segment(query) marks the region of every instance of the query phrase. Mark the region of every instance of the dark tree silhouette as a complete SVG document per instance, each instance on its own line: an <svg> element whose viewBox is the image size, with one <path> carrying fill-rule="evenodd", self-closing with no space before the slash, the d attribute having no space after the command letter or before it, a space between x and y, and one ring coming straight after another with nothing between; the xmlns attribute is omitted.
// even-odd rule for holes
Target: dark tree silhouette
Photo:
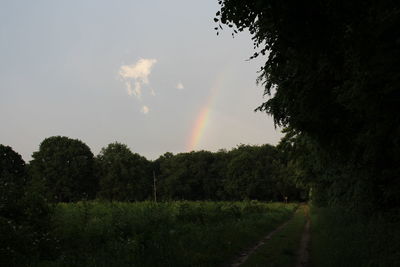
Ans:
<svg viewBox="0 0 400 267"><path fill-rule="evenodd" d="M8 146L0 145L0 213L2 217L6 217L15 218L21 216L20 212L20 208L18 206L19 201L24 195L24 190L27 180L27 174L26 170L25 163L20 155L14 151Z"/></svg>
<svg viewBox="0 0 400 267"><path fill-rule="evenodd" d="M40 191L36 191L36 188L31 185L25 163L20 155L12 150L9 146L0 145L0 266L28 266L30 257L44 258L52 253L52 240L49 235L50 210L43 197Z"/></svg>
<svg viewBox="0 0 400 267"><path fill-rule="evenodd" d="M61 202L66 202L94 198L97 190L97 181L94 172L94 157L88 146L80 140L67 138L69 137L54 136L45 139L40 145L39 151L33 153L33 160L30 162L33 178L37 184L43 184L48 194L49 200Z"/></svg>
<svg viewBox="0 0 400 267"><path fill-rule="evenodd" d="M307 188L296 181L292 176L286 175L289 169L293 172L300 173L296 166L287 167L284 163L284 155L272 145L255 146L242 145L230 151L219 151L215 153L204 151L200 151L173 155L169 153L162 156L156 160L158 179L158 189L162 199L217 200L239 200L252 199L272 201L284 201L285 195L292 201L305 200Z"/></svg>
<svg viewBox="0 0 400 267"><path fill-rule="evenodd" d="M130 201L136 201L143 200L151 196L152 188L152 177L150 173L150 163L144 157L132 152L127 146L116 142L108 145L107 147L103 148L97 158L99 170L100 184L100 188L98 194L100 198L109 200Z"/></svg>
<svg viewBox="0 0 400 267"><path fill-rule="evenodd" d="M332 202L343 201L347 203L352 202L358 205L363 202L384 207L397 207L400 203L400 74L400 2L387 0L377 2L373 1L277 1L273 0L255 1L224 0L219 2L221 9L217 14L215 22L227 25L237 31L249 30L252 35L256 51L253 57L267 55L266 63L261 69L259 81L265 85L265 93L272 97L257 109L273 115L276 124L290 127L299 135L303 135L314 148L315 156L320 162L316 169L319 179L325 178L314 184L322 183L326 194L332 196Z"/></svg>

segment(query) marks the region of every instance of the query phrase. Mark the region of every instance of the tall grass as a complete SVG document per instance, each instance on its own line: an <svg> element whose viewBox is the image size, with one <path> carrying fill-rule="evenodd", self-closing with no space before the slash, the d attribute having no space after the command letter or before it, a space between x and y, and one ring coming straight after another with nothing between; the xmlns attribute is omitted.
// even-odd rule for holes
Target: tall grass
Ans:
<svg viewBox="0 0 400 267"><path fill-rule="evenodd" d="M228 261L243 248L247 247L285 220L289 218L296 206L295 204L263 203L253 201L245 202L181 202L156 203L152 202L128 203L93 202L83 202L67 204L60 204L56 206L52 223L53 227L53 234L56 240L54 260L46 262L40 262L39 266L218 266Z"/></svg>
<svg viewBox="0 0 400 267"><path fill-rule="evenodd" d="M383 214L378 211L372 211L368 217L354 213L342 207L330 208L320 208L313 206L311 210L311 258L313 267L346 266L360 266L364 267L373 266L400 266L400 218L399 214Z"/></svg>
<svg viewBox="0 0 400 267"><path fill-rule="evenodd" d="M301 206L296 212L293 217L281 230L277 232L263 245L248 258L247 261L242 264L243 267L256 267L260 266L279 267L290 267L295 266L298 255L299 246L302 236L307 218L306 217L308 210L308 206Z"/></svg>

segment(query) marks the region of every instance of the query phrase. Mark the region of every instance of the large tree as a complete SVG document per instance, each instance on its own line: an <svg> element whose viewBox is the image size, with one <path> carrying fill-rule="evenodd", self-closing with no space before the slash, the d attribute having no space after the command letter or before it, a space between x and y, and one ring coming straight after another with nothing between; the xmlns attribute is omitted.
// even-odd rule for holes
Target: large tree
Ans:
<svg viewBox="0 0 400 267"><path fill-rule="evenodd" d="M150 196L152 191L152 179L150 167L150 163L143 157L138 154L132 152L126 145L117 142L108 145L107 147L103 148L97 158L100 181L100 188L98 194L101 199L124 201L138 201L143 200Z"/></svg>
<svg viewBox="0 0 400 267"><path fill-rule="evenodd" d="M27 266L31 258L43 258L51 254L52 241L49 235L50 210L40 192L36 191L31 185L25 163L21 156L8 146L0 145L0 266Z"/></svg>
<svg viewBox="0 0 400 267"><path fill-rule="evenodd" d="M33 153L33 159L30 163L33 177L36 183L43 184L48 194L49 200L65 202L94 198L97 187L97 180L94 174L94 158L93 154L88 146L80 140L60 136L48 137L40 144L39 151Z"/></svg>
<svg viewBox="0 0 400 267"><path fill-rule="evenodd" d="M176 155L166 154L158 159L160 176L159 179L159 187L161 196L165 199L183 199L194 200L215 199L218 188L218 177L213 166L215 159L213 153L206 151L196 151L198 152L180 153Z"/></svg>
<svg viewBox="0 0 400 267"><path fill-rule="evenodd" d="M12 218L20 216L20 210L18 206L19 201L24 195L24 190L27 180L27 174L26 170L25 163L21 156L17 153L9 146L0 145L0 215L6 217L12 217Z"/></svg>
<svg viewBox="0 0 400 267"><path fill-rule="evenodd" d="M336 192L337 199L343 197L361 202L368 200L380 206L395 207L400 203L400 63L400 6L398 1L337 1L333 0L317 1L292 1L260 0L256 1L220 0L221 10L217 13L216 22L229 25L236 31L248 30L252 35L256 51L253 57L267 55L265 64L261 69L259 81L265 85L265 93L271 97L257 109L272 114L277 125L290 127L299 135L307 136L316 147L314 151L322 151L318 158L327 157L326 164L319 170L336 169L331 171L339 179L328 182Z"/></svg>

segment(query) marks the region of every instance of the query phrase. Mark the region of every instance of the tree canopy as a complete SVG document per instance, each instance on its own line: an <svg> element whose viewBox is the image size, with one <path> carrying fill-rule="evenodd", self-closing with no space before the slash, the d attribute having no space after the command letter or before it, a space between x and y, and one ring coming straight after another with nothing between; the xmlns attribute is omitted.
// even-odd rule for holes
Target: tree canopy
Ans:
<svg viewBox="0 0 400 267"><path fill-rule="evenodd" d="M307 199L308 187L297 186L296 181L289 176L281 175L289 168L284 164L285 156L276 147L269 145L257 146L241 145L229 151L221 150L217 152L201 151L186 153L180 153L176 155L168 154L162 156L154 162L158 167L157 171L159 183L159 194L162 199L217 200L237 200L254 199L268 201L284 201L285 197L298 201Z"/></svg>
<svg viewBox="0 0 400 267"><path fill-rule="evenodd" d="M0 215L7 217L14 217L18 216L19 209L17 208L17 204L22 197L24 196L24 192L23 188L25 187L27 180L27 176L25 164L21 156L17 153L9 146L0 145Z"/></svg>
<svg viewBox="0 0 400 267"><path fill-rule="evenodd" d="M134 201L143 200L147 198L151 191L151 176L149 166L149 162L143 157L133 152L125 145L117 142L108 145L107 147L103 148L97 158L98 168L98 174L100 178L100 186L98 194L99 197L104 199L124 201Z"/></svg>
<svg viewBox="0 0 400 267"><path fill-rule="evenodd" d="M257 110L264 111L273 116L277 125L288 127L299 136L298 141L307 139L320 165L314 165L314 173L320 184L329 184L327 194L336 195L330 199L334 201L344 199L359 202L368 200L377 205L389 207L397 206L400 202L400 71L400 7L397 1L336 1L332 0L320 1L287 1L265 0L252 1L220 0L221 9L216 15L215 22L234 28L234 32L248 30L252 36L256 52L252 57L267 55L258 80L265 86L265 94L270 96L268 100L260 105Z"/></svg>
<svg viewBox="0 0 400 267"><path fill-rule="evenodd" d="M46 257L51 250L52 242L48 235L49 230L48 226L50 221L50 211L42 195L32 187L26 165L22 157L11 148L0 144L0 265L5 266L24 266L28 265L27 260L30 257L37 257L41 256Z"/></svg>
<svg viewBox="0 0 400 267"><path fill-rule="evenodd" d="M59 136L54 136L45 139L40 145L39 150L32 155L33 159L30 163L32 172L36 183L43 183L47 189L49 200L67 202L83 199L94 198L97 190L97 181L94 172L94 158L93 154L88 146L80 140Z"/></svg>
<svg viewBox="0 0 400 267"><path fill-rule="evenodd" d="M240 200L251 199L269 201L284 201L286 196L291 201L303 201L307 199L308 186L299 182L302 174L302 166L290 163L291 149L283 149L284 145L273 146L268 144L260 146L240 145L230 150L220 150L216 152L202 151L174 154L168 152L153 161L131 151L127 145L116 142L112 143L101 149L100 153L94 158L88 146L81 141L66 137L55 136L44 139L38 151L33 153L33 158L27 169L21 157L9 147L1 146L3 158L1 160L1 178L4 183L0 184L0 190L14 194L11 199L17 199L28 192L37 194L37 198L45 197L52 202L72 202L96 198L112 201L138 201L154 199L154 185L157 191L157 199L162 201L175 200ZM9 186L3 190L3 185ZM20 184L27 184L21 188Z"/></svg>

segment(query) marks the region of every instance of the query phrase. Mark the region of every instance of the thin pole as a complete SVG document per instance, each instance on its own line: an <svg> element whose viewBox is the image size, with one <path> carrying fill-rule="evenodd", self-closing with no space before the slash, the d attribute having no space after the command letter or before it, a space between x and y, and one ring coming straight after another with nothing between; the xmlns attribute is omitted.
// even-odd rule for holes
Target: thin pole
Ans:
<svg viewBox="0 0 400 267"><path fill-rule="evenodd" d="M154 201L157 202L157 194L156 183L156 179L155 172L153 169L153 181L154 197Z"/></svg>

